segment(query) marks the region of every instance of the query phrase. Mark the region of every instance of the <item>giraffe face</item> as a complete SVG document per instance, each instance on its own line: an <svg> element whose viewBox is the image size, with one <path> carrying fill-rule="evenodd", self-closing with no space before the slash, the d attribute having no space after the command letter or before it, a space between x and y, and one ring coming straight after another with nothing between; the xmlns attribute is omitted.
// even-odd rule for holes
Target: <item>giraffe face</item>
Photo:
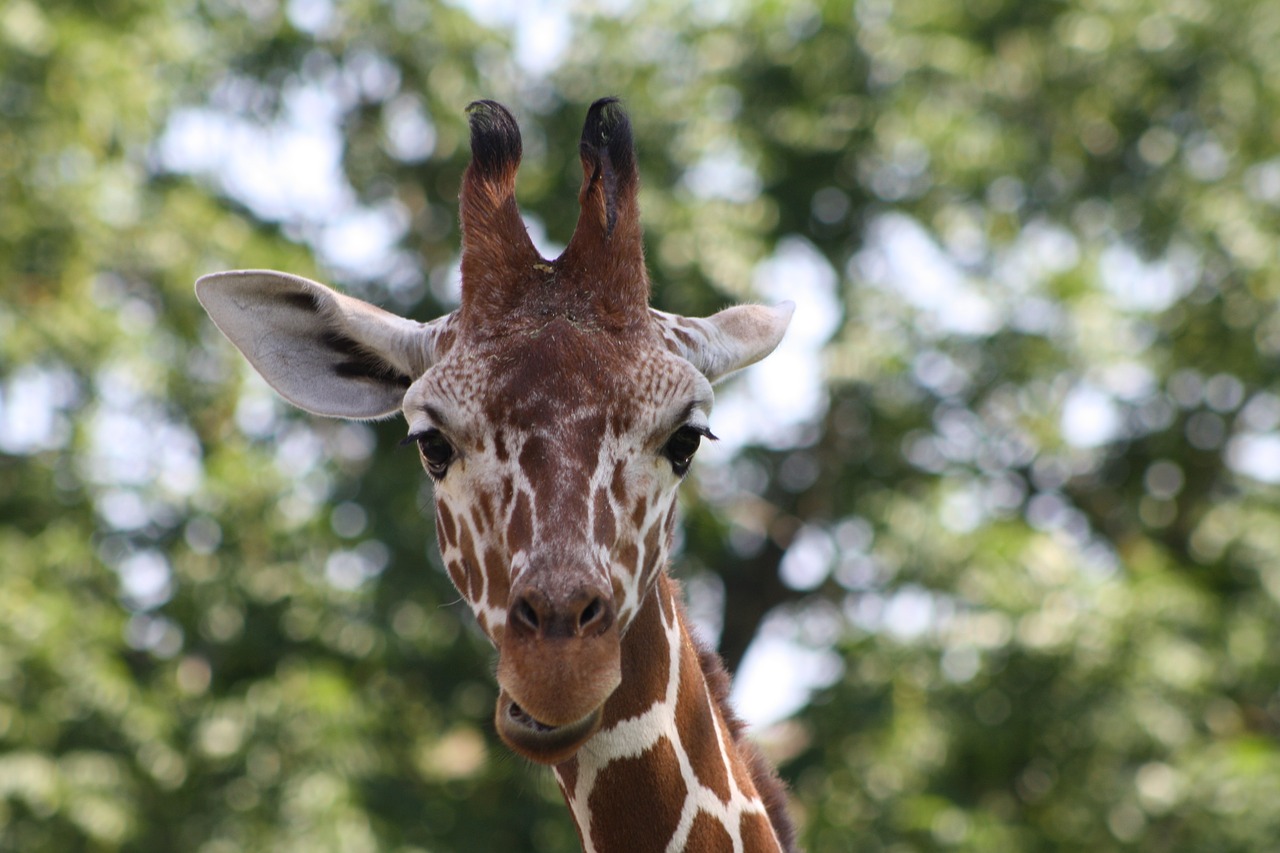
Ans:
<svg viewBox="0 0 1280 853"><path fill-rule="evenodd" d="M692 364L669 351L656 331L622 336L560 317L477 346L456 347L412 385L404 399L403 411L434 485L437 537L448 573L498 651L498 730L512 747L537 761L559 760L594 732L603 704L620 682L620 641L665 562L675 523L675 491L707 429L712 399L711 384Z"/></svg>
<svg viewBox="0 0 1280 853"><path fill-rule="evenodd" d="M712 382L767 355L780 341L794 306L737 306L697 320L650 310L637 196L638 177L629 121L614 99L603 99L589 109L579 149L583 170L579 220L565 251L552 262L540 257L530 241L513 196L522 143L514 118L501 105L481 101L469 107L472 155L460 193L462 301L458 311L426 324L408 320L304 278L265 270L210 274L197 282L197 294L217 325L277 391L303 409L327 416L366 419L403 411L435 486L436 528L447 571L499 652L497 732L512 749L535 761L552 764L568 758L600 727L603 705L621 681L621 640L665 564L674 526L675 490L708 428Z"/></svg>

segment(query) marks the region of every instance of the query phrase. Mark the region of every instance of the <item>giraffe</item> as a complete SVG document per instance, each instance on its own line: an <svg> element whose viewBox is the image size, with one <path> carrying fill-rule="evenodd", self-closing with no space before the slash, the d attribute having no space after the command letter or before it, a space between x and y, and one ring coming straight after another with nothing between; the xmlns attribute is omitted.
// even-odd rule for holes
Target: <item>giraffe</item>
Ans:
<svg viewBox="0 0 1280 853"><path fill-rule="evenodd" d="M312 414L366 420L402 412L433 488L436 534L447 572L497 652L496 733L513 752L553 770L585 851L737 851L791 851L795 842L781 781L745 736L727 701L729 678L716 654L693 638L676 582L666 572L676 517L676 489L709 429L713 382L766 356L780 342L795 305L737 305L706 318L686 318L650 308L637 195L638 173L629 119L616 98L604 98L588 110L579 148L583 171L578 224L560 257L547 261L533 248L516 204L514 188L523 145L511 112L489 100L468 106L472 156L460 189L462 294L458 310L427 323L405 319L310 280L279 272L251 270L216 273L198 279L196 294L216 325L284 398Z"/></svg>

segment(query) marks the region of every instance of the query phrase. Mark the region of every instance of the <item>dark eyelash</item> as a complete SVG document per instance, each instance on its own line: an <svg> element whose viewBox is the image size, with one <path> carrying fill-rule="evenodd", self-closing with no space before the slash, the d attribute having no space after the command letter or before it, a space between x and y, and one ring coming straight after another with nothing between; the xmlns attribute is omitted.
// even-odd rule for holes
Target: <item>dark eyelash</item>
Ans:
<svg viewBox="0 0 1280 853"><path fill-rule="evenodd" d="M685 424L673 432L663 447L662 454L671 464L673 472L682 478L687 472L703 438L716 440L716 436L705 426Z"/></svg>
<svg viewBox="0 0 1280 853"><path fill-rule="evenodd" d="M416 443L428 473L437 481L443 479L450 465L457 456L456 448L440 430L434 427L410 434L401 444Z"/></svg>

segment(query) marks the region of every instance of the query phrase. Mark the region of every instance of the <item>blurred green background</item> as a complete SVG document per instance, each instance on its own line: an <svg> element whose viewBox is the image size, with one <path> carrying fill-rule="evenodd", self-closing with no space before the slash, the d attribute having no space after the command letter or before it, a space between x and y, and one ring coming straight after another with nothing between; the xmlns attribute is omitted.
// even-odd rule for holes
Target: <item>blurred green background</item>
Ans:
<svg viewBox="0 0 1280 853"><path fill-rule="evenodd" d="M790 785L805 847L817 851L1280 851L1280 93L1280 6L1270 0L861 0L857 2L443 2L439 0L9 0L0 6L0 849L16 851L575 851L574 829L548 775L508 755L491 732L490 652L440 570L429 519L429 488L398 422L353 425L305 417L278 402L203 317L191 288L200 273L264 266L311 276L420 320L451 308L457 289L456 191L467 157L464 105L481 96L511 104L526 134L519 195L535 237L553 253L577 220L577 137L587 104L605 93L624 97L637 134L655 305L701 315L740 299L798 300L796 327L781 353L725 386L713 426L726 440L702 457L687 486L677 565L701 625L743 675L737 696Z"/></svg>

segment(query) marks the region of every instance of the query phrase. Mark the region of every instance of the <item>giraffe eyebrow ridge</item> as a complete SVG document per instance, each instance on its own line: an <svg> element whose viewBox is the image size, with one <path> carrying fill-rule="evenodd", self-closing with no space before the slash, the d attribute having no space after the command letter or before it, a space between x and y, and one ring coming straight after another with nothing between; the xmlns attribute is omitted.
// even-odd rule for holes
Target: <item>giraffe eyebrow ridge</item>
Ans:
<svg viewBox="0 0 1280 853"><path fill-rule="evenodd" d="M686 405L682 413L681 419L686 421L690 419L695 411L706 411L710 409L711 401L701 398L696 398Z"/></svg>
<svg viewBox="0 0 1280 853"><path fill-rule="evenodd" d="M709 434L710 431L705 422L709 419L711 401L700 397L694 399L683 407L678 418L674 419L674 428L687 425L706 430ZM694 419L695 413L701 413L703 417ZM704 421L698 424L694 421Z"/></svg>
<svg viewBox="0 0 1280 853"><path fill-rule="evenodd" d="M427 432L434 429L446 434L453 434L455 425L438 407L424 403L415 405L406 410L406 419L409 424L410 436L400 443L405 446ZM425 416L426 424L423 419L413 416L419 413Z"/></svg>
<svg viewBox="0 0 1280 853"><path fill-rule="evenodd" d="M429 404L422 404L419 408L437 427L448 427L448 421L439 409Z"/></svg>

